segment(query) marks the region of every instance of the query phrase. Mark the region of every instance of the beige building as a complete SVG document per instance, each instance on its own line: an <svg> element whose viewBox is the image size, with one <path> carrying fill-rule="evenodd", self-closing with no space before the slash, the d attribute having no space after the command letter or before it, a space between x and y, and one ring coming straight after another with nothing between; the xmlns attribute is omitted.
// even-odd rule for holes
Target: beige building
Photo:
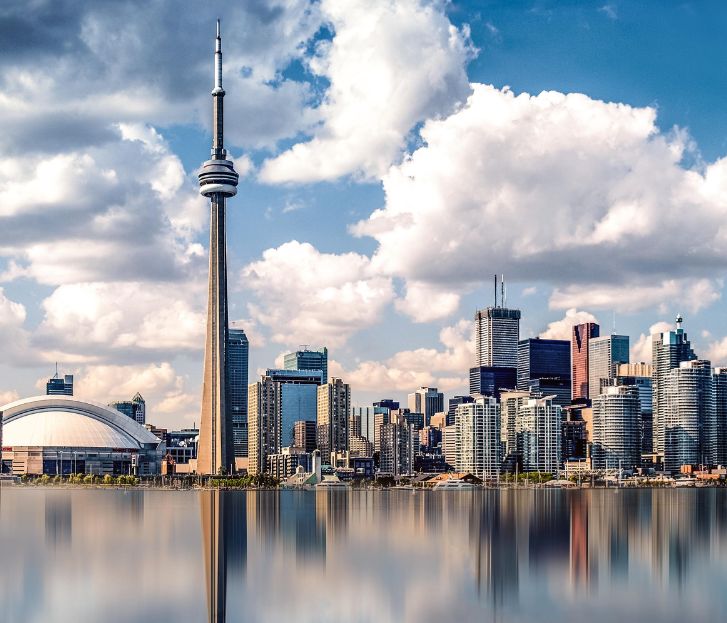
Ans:
<svg viewBox="0 0 727 623"><path fill-rule="evenodd" d="M279 400L278 384L268 376L262 376L260 381L249 385L248 392L248 473L252 475L263 473L267 465L267 456L280 453L280 428L278 404Z"/></svg>
<svg viewBox="0 0 727 623"><path fill-rule="evenodd" d="M324 461L334 452L342 452L348 450L348 430L350 407L350 386L338 378L331 378L329 382L318 387L317 400L317 446L320 451Z"/></svg>
<svg viewBox="0 0 727 623"><path fill-rule="evenodd" d="M638 362L636 363L623 363L617 365L617 369L616 376L641 377L652 377L652 365L644 362Z"/></svg>

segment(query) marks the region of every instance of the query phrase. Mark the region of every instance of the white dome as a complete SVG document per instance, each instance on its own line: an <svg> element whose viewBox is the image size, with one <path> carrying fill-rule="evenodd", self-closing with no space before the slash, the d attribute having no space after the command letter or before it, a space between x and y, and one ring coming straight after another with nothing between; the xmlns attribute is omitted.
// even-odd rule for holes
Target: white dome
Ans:
<svg viewBox="0 0 727 623"><path fill-rule="evenodd" d="M129 450L159 445L159 439L135 421L112 408L68 397L40 396L13 402L1 408L3 421L2 442L3 447L54 447L105 448Z"/></svg>

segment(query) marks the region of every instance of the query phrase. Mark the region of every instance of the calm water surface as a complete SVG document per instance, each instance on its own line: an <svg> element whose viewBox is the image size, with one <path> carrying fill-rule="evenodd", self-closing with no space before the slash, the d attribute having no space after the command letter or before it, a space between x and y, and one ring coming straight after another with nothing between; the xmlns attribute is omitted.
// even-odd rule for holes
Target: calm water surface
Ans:
<svg viewBox="0 0 727 623"><path fill-rule="evenodd" d="M5 622L193 622L216 621L415 622L484 621L513 622L682 622L727 620L727 490L648 490L425 492L199 492L68 490L6 487L0 490L0 621Z"/></svg>

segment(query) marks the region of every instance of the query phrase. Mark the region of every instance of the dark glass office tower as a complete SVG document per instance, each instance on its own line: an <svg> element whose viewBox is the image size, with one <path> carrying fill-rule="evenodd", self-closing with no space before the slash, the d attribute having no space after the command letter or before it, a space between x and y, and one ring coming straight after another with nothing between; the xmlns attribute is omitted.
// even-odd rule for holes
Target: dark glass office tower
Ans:
<svg viewBox="0 0 727 623"><path fill-rule="evenodd" d="M234 452L234 457L248 457L248 420L247 416L248 384L249 341L243 329L239 328L230 328L228 335L228 407L231 412Z"/></svg>

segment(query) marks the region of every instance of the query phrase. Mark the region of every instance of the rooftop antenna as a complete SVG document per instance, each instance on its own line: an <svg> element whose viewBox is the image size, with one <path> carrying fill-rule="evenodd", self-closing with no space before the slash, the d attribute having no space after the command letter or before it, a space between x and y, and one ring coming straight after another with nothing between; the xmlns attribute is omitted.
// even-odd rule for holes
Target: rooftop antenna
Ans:
<svg viewBox="0 0 727 623"><path fill-rule="evenodd" d="M495 307L497 307L497 274L493 275L494 279L494 289L495 303Z"/></svg>
<svg viewBox="0 0 727 623"><path fill-rule="evenodd" d="M613 323L612 332L615 336L616 332L616 312L614 308L613 313Z"/></svg>
<svg viewBox="0 0 727 623"><path fill-rule="evenodd" d="M681 327L683 320L682 314L678 313L676 319L676 324L677 330L679 330L683 327Z"/></svg>
<svg viewBox="0 0 727 623"><path fill-rule="evenodd" d="M55 362L55 373L53 378L57 379L58 377L58 362Z"/></svg>
<svg viewBox="0 0 727 623"><path fill-rule="evenodd" d="M501 303L502 307L506 307L505 300L505 289L504 274L502 274L501 277Z"/></svg>

